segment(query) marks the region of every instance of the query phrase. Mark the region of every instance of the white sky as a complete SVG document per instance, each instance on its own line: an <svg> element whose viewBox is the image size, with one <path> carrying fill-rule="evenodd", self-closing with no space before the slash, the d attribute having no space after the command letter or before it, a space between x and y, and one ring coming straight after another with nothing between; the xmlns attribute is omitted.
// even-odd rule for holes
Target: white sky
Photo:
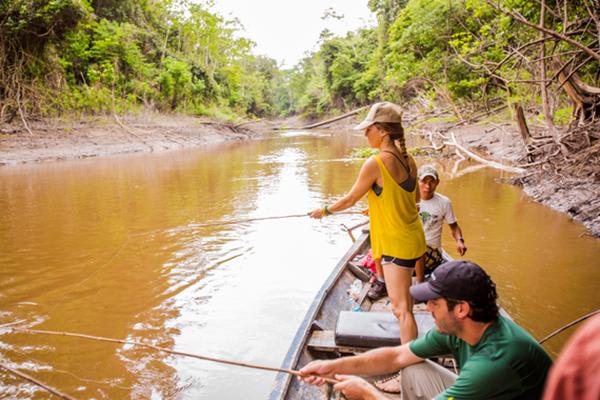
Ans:
<svg viewBox="0 0 600 400"><path fill-rule="evenodd" d="M376 19L367 6L368 0L215 0L215 4L212 10L229 19L237 17L245 29L243 36L252 40L257 44L253 52L258 55L264 55L276 60L285 67L292 67L303 58L306 52L316 50L321 31L326 28L337 35L343 35L347 32L366 26L374 26ZM344 15L343 19L339 20L330 18L325 20L320 19L328 8L332 8L339 15Z"/></svg>

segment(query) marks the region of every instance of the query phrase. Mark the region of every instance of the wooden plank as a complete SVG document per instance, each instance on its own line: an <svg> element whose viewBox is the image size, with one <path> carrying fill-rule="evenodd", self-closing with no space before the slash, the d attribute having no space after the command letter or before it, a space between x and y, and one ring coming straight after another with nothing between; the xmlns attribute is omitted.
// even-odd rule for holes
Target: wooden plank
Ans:
<svg viewBox="0 0 600 400"><path fill-rule="evenodd" d="M358 305L361 306L367 297L369 291L372 285L370 282L368 282L364 284L362 289L357 300Z"/></svg>
<svg viewBox="0 0 600 400"><path fill-rule="evenodd" d="M368 282L369 281L371 277L365 268L361 266L357 263L352 261L349 262L348 263L348 269L359 279L364 282Z"/></svg>

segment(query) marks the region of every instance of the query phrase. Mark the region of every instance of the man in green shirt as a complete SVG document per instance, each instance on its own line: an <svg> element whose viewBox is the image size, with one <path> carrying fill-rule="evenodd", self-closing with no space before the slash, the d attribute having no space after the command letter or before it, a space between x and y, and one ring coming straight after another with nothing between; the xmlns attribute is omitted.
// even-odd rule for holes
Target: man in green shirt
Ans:
<svg viewBox="0 0 600 400"><path fill-rule="evenodd" d="M307 365L300 371L305 382L316 384L324 384L324 377L340 381L333 387L350 399L386 399L383 394L365 380L354 375L370 376L388 374L401 370L402 399L539 399L542 394L546 377L552 361L539 344L520 327L509 319L499 315L495 285L482 268L469 261L452 261L442 265L433 272L430 281L410 287L411 296L418 302L427 302L427 308L432 314L436 326L424 336L401 346L375 349L357 356L315 361ZM460 373L455 375L426 358L452 354L456 360Z"/></svg>

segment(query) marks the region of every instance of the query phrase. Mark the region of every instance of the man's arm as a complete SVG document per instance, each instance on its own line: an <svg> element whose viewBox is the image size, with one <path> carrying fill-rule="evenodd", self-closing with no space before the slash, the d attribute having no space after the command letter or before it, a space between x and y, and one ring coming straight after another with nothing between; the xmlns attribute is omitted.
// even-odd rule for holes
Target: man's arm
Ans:
<svg viewBox="0 0 600 400"><path fill-rule="evenodd" d="M323 360L313 361L300 370L300 373L306 382L316 384L321 384L325 382L317 377L334 378L335 374L373 376L396 372L404 367L424 361L410 350L408 343L401 346L378 348L356 356L344 357L333 360Z"/></svg>
<svg viewBox="0 0 600 400"><path fill-rule="evenodd" d="M452 235L456 241L457 251L458 252L460 256L462 256L466 253L467 249L465 245L463 236L462 231L457 222L456 222L449 224L450 230L451 228Z"/></svg>

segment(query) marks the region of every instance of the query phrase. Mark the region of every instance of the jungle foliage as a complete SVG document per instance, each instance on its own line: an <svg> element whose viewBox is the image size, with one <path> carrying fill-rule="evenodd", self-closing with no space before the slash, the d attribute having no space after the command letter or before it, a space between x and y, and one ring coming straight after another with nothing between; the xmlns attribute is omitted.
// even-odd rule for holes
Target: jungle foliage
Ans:
<svg viewBox="0 0 600 400"><path fill-rule="evenodd" d="M18 116L59 114L63 112L102 113L126 112L141 108L225 117L264 116L299 114L315 118L382 100L399 102L414 101L426 108L447 107L461 121L470 110L490 109L500 104L522 104L528 111L542 110L546 123L593 120L598 113L600 77L600 0L367 0L378 24L337 37L323 30L317 49L291 69L281 71L274 60L252 54L253 43L240 34L241 25L211 11L212 3L187 0L5 0L0 3L0 121L9 122ZM343 18L331 11L332 18Z"/></svg>
<svg viewBox="0 0 600 400"><path fill-rule="evenodd" d="M377 16L377 27L349 34L344 38L325 38L315 53L305 59L289 76L294 96L288 100L289 108L308 115L315 115L346 107L351 108L379 100L391 100L399 103L412 100L427 108L444 105L461 120L467 110L495 107L499 103L512 105L519 103L532 110L540 109L544 100L563 121L566 110L581 109L574 117L588 119L598 114L598 96L593 93L600 84L599 52L600 46L600 0L552 1L506 0L369 0L369 6ZM569 75L586 83L574 89L575 94L566 92L563 80ZM543 33L538 27L542 13L543 28L558 34ZM549 91L545 101L542 85ZM568 38L572 43L562 39L558 35Z"/></svg>
<svg viewBox="0 0 600 400"><path fill-rule="evenodd" d="M278 73L276 61L252 55L253 43L239 34L241 27L236 20L227 20L211 11L212 4L173 0L5 0L0 3L0 116L3 122L9 122L18 115L51 115L64 112L107 113L130 111L140 107L147 107L163 112L175 111L203 115L229 116L250 114L260 116L272 113L275 77Z"/></svg>

